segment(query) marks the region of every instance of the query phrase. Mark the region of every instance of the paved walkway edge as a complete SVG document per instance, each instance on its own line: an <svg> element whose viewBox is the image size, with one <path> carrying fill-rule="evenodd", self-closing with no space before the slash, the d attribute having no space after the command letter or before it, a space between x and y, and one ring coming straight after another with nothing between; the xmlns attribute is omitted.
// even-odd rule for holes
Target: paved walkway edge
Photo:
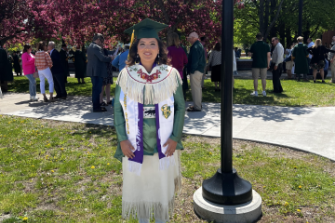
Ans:
<svg viewBox="0 0 335 223"><path fill-rule="evenodd" d="M252 142L266 144L275 146L282 147L298 151L310 154L312 154L323 157L324 158L328 159L334 162L335 162L335 159L329 158L324 156L324 155L314 152L308 151L294 147L286 145L273 143L265 141L255 140L239 138L232 138L235 140L247 141Z"/></svg>
<svg viewBox="0 0 335 223"><path fill-rule="evenodd" d="M248 142L252 142L266 144L275 146L282 147L298 151L310 154L312 154L323 157L332 161L335 162L335 159L330 158L325 156L320 153L318 153L301 149L296 147L294 147L287 145L274 143L272 142L257 140L248 139L233 137L233 140L239 140ZM46 119L44 120L49 120L61 122L68 122L73 123L84 124L100 126L106 126L105 124L101 123L80 122L67 121L65 120L62 121L50 119ZM184 133L183 131L183 134L188 135L198 136L202 137L215 138L219 138L221 137L213 136L205 136L200 134L196 134ZM43 120L43 118L31 118L34 119L38 119ZM109 127L114 127L114 125L113 125ZM8 115L11 116L15 116L13 115Z"/></svg>
<svg viewBox="0 0 335 223"><path fill-rule="evenodd" d="M318 155L326 158L335 162L335 107L283 107L273 106L243 105L233 104L233 138L252 142L256 142L283 147ZM91 108L91 99L88 97L69 97L68 100L61 100L54 103L44 103L40 101L35 103L28 102L29 95L25 94L7 94L0 103L0 114L5 114L30 118L45 119L75 123L84 123L85 125L110 126L114 126L114 117L112 107L106 107L108 111L104 113L92 113ZM183 133L186 135L191 135L220 138L221 134L220 122L221 105L214 103L203 103L203 111L195 113L186 113Z"/></svg>
<svg viewBox="0 0 335 223"><path fill-rule="evenodd" d="M334 162L335 162L335 159L334 159L327 157L320 153L309 151L295 147L294 147L287 145L281 144L265 141L257 140L247 139L235 137L233 137L233 140L239 140L243 141L252 142L258 143L271 145L275 146L282 147L298 151L310 154L312 154L323 157L324 158L328 159ZM184 133L183 134L196 136L212 138L219 138L221 137L213 136L206 136L198 134L194 134Z"/></svg>

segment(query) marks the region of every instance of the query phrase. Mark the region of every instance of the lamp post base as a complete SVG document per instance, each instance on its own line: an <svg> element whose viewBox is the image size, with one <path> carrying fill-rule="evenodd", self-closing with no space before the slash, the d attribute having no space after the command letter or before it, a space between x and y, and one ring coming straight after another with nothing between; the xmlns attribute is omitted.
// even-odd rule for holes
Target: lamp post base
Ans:
<svg viewBox="0 0 335 223"><path fill-rule="evenodd" d="M203 188L201 187L195 192L193 196L195 213L201 218L208 221L212 221L220 223L222 222L229 223L245 223L256 222L262 215L261 207L262 201L261 197L256 191L252 190L252 200L243 204L235 205L223 205L214 203L207 200L203 198Z"/></svg>
<svg viewBox="0 0 335 223"><path fill-rule="evenodd" d="M214 176L208 179L204 180L202 186L203 190L202 194L206 200L219 204L226 205L236 205L246 203L252 200L252 185L247 181L240 177L237 173L236 169L233 168L230 173L222 173L220 169L216 172Z"/></svg>

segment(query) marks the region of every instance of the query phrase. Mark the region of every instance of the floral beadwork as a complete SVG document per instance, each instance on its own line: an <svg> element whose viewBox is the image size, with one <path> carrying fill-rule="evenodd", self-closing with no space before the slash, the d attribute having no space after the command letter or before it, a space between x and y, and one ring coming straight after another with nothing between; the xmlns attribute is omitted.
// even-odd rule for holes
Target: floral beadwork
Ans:
<svg viewBox="0 0 335 223"><path fill-rule="evenodd" d="M142 69L139 69L137 73L140 78L145 80L150 83L152 83L152 81L157 79L160 78L161 71L157 70L156 72L151 75L149 75L142 71Z"/></svg>

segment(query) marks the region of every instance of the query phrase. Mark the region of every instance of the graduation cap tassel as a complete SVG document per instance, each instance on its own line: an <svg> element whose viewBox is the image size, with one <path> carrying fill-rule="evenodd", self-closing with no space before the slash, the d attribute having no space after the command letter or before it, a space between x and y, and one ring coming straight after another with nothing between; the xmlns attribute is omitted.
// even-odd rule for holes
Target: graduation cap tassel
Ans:
<svg viewBox="0 0 335 223"><path fill-rule="evenodd" d="M135 32L134 28L131 36L131 40L129 49L130 49L133 43L134 39L134 30ZM128 54L128 59L127 57L128 61L130 58L130 54Z"/></svg>

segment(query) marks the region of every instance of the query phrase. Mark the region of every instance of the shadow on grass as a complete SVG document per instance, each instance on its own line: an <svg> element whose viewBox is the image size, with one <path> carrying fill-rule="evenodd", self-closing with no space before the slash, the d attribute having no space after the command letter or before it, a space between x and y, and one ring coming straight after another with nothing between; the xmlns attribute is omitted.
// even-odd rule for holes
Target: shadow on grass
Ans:
<svg viewBox="0 0 335 223"><path fill-rule="evenodd" d="M233 91L233 103L236 104L241 104L260 105L283 106L287 106L287 101L282 101L279 99L287 99L291 98L290 96L285 93L285 91L281 94L272 93L268 92L266 98L259 94L259 97L254 97L250 95L252 92L251 90L246 88L240 87L236 87ZM206 83L206 89L202 91L203 95L203 102L208 102L221 103L221 92L215 92L215 87L210 84ZM186 94L186 100L188 101L192 101L191 89Z"/></svg>
<svg viewBox="0 0 335 223"><path fill-rule="evenodd" d="M318 79L316 83L314 83L312 84L325 85L334 86L334 84L329 82L327 79L325 83L323 83L319 80L318 82Z"/></svg>
<svg viewBox="0 0 335 223"><path fill-rule="evenodd" d="M233 94L234 104L240 104L261 105L282 106L287 106L287 102L285 101L280 101L280 99L286 99L291 98L285 92L281 94L274 93L268 92L266 97L260 94L259 95L258 97L251 96L252 91L248 89L244 88L234 88Z"/></svg>
<svg viewBox="0 0 335 223"><path fill-rule="evenodd" d="M112 126L106 126L94 124L82 124L84 125L86 130L85 131L77 132L72 133L73 136L78 135L79 135L86 138L87 139L91 139L92 135L94 135L94 138L110 138L109 142L113 145L111 146L116 146L118 141L115 139L117 139L116 132L115 128Z"/></svg>

